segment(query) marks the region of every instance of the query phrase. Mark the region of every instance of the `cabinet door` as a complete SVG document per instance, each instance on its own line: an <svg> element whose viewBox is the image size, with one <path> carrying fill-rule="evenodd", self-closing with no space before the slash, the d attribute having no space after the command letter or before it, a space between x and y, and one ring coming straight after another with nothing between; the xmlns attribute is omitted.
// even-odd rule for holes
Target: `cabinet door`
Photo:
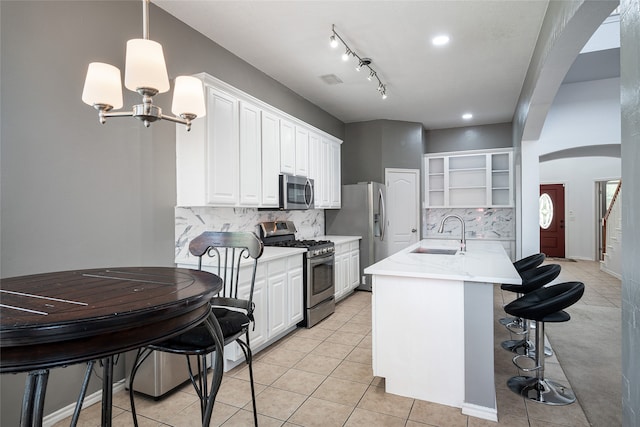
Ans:
<svg viewBox="0 0 640 427"><path fill-rule="evenodd" d="M268 316L269 320L268 335L270 338L284 331L287 326L287 282L286 259L282 258L269 262L267 270L268 305L269 309Z"/></svg>
<svg viewBox="0 0 640 427"><path fill-rule="evenodd" d="M240 102L239 162L240 200L240 205L257 206L261 203L261 180L262 176L261 171L262 164L261 153L261 130L260 109L254 105L244 102Z"/></svg>
<svg viewBox="0 0 640 427"><path fill-rule="evenodd" d="M347 293L349 285L349 243L336 245L335 250L335 296L336 300L342 298Z"/></svg>
<svg viewBox="0 0 640 427"><path fill-rule="evenodd" d="M254 311L255 329L251 326L250 333L251 347L257 347L266 342L268 334L268 329L267 306L268 302L266 281L266 277L263 276L259 278L256 278L253 300L255 307Z"/></svg>
<svg viewBox="0 0 640 427"><path fill-rule="evenodd" d="M360 276L359 253L359 249L350 251L349 270L349 280L350 284L349 285L350 289L354 289L358 287L360 283Z"/></svg>
<svg viewBox="0 0 640 427"><path fill-rule="evenodd" d="M250 325L250 339L252 347L257 347L266 342L268 333L267 304L266 266L259 264L256 273L256 278L254 286L253 301L255 306L254 313L254 325ZM245 283L240 284L238 294L239 298L243 299L247 299L250 291L251 267L243 267L240 271L240 276ZM238 349L239 355L243 352Z"/></svg>
<svg viewBox="0 0 640 427"><path fill-rule="evenodd" d="M331 193L332 155L331 142L327 139L322 139L322 151L321 170L322 182L326 184L321 186L321 202L323 207L331 207Z"/></svg>
<svg viewBox="0 0 640 427"><path fill-rule="evenodd" d="M333 142L329 144L330 149L329 154L330 163L328 168L330 174L329 178L330 196L329 206L332 208L341 208L341 179L340 160L341 162L340 144Z"/></svg>
<svg viewBox="0 0 640 427"><path fill-rule="evenodd" d="M301 262L300 257L293 257L289 259L288 281L287 285L288 289L288 326L295 325L303 320L303 282ZM293 265L300 265L297 267L293 267Z"/></svg>
<svg viewBox="0 0 640 427"><path fill-rule="evenodd" d="M280 169L282 173L295 174L295 163L296 159L295 146L295 128L293 124L285 120L280 120Z"/></svg>
<svg viewBox="0 0 640 427"><path fill-rule="evenodd" d="M262 132L262 206L267 207L277 207L279 203L279 185L278 187L280 168L280 132L279 119L274 115L263 111L261 124Z"/></svg>
<svg viewBox="0 0 640 427"><path fill-rule="evenodd" d="M307 129L302 127L296 126L295 145L295 174L300 176L309 177L309 133Z"/></svg>
<svg viewBox="0 0 640 427"><path fill-rule="evenodd" d="M208 88L208 111L207 115L208 135L206 159L207 157L207 203L215 205L234 205L238 202L239 152L238 129L238 101L234 97L214 88Z"/></svg>
<svg viewBox="0 0 640 427"><path fill-rule="evenodd" d="M249 326L250 345L255 348L265 343L267 338L267 309L266 280L265 267L259 264L256 273L256 277L253 296L253 302L255 306L254 313L254 324ZM238 298L243 299L248 299L251 288L252 267L246 266L240 269L239 277L241 282L238 287ZM234 342L227 345L224 352L225 359L235 362L240 360L244 360L244 355L241 349L237 343ZM216 271L212 268L207 270L211 272Z"/></svg>
<svg viewBox="0 0 640 427"><path fill-rule="evenodd" d="M314 179L314 204L315 208L322 208L326 207L322 202L322 188L325 184L322 172L323 168L322 161L322 145L320 137L316 134L310 132L309 137L309 178Z"/></svg>

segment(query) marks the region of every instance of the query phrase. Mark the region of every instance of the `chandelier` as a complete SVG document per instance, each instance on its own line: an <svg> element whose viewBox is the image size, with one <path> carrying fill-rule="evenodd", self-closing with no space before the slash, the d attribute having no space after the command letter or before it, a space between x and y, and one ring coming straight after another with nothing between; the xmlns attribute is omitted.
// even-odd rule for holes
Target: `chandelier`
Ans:
<svg viewBox="0 0 640 427"><path fill-rule="evenodd" d="M125 88L138 93L142 96L142 103L135 105L128 111L111 111L121 109L123 105L122 85L120 70L112 65L95 61L89 64L82 95L82 101L98 110L99 122L104 124L107 117L134 117L142 121L147 128L153 122L163 119L186 125L187 132L191 127L191 122L197 117L204 117L206 113L203 86L200 80L191 76L176 76L171 112L176 116L165 115L160 107L153 104L153 95L167 92L170 87L162 45L149 39L149 0L143 0L143 38L129 40L126 47L125 66Z"/></svg>

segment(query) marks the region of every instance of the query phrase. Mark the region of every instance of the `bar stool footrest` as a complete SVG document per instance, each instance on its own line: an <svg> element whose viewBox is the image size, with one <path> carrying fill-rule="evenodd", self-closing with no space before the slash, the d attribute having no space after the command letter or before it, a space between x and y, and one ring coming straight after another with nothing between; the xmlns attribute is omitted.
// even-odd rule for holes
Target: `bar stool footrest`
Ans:
<svg viewBox="0 0 640 427"><path fill-rule="evenodd" d="M520 370L524 372L534 372L542 368L541 367L540 365L539 365L532 368L526 368L522 366L518 363L518 359L523 358L524 358L535 361L536 360L532 357L527 355L517 355L513 357L512 361L515 366Z"/></svg>

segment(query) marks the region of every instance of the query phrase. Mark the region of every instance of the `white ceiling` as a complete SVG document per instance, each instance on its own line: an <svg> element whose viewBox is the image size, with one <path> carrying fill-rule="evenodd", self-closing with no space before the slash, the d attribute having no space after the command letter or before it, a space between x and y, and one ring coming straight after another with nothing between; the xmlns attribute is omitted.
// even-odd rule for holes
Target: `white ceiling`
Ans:
<svg viewBox="0 0 640 427"><path fill-rule="evenodd" d="M547 0L397 1L256 1L152 0L157 5L244 60L346 123L382 119L398 120L422 123L427 130L511 121L547 6ZM359 56L371 58L373 67L387 87L388 99L382 100L377 91L377 84L367 81L365 72L355 72L355 58L345 63L339 58L345 49L331 49L328 44L332 23L340 35ZM452 39L449 46L438 48L431 45L431 38L443 32ZM344 83L330 86L320 76L334 74ZM461 114L472 111L474 118L470 121L462 121Z"/></svg>

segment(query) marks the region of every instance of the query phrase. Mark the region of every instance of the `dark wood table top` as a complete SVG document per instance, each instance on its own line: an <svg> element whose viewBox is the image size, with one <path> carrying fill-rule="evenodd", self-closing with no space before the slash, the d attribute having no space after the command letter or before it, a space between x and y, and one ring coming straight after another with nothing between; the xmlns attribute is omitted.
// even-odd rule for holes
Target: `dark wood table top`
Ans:
<svg viewBox="0 0 640 427"><path fill-rule="evenodd" d="M221 290L222 280L217 276L203 271L166 267L124 267L66 271L0 279L0 373L31 371L37 369L46 369L105 357L153 343L180 333L199 323L208 315L210 308L209 299Z"/></svg>

